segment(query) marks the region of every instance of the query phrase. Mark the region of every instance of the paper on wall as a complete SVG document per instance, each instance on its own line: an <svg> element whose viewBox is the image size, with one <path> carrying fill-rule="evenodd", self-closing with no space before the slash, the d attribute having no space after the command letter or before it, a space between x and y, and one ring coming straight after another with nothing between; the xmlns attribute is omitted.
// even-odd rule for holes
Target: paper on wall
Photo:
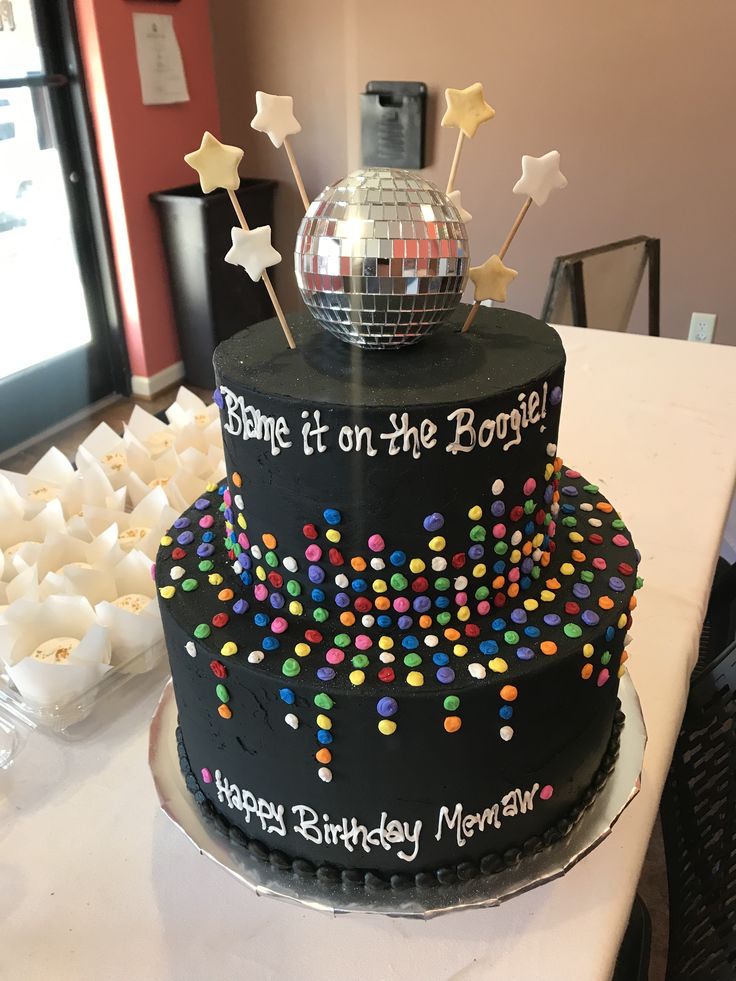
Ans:
<svg viewBox="0 0 736 981"><path fill-rule="evenodd" d="M172 15L137 13L132 14L143 105L167 104L190 101L180 48L174 29Z"/></svg>

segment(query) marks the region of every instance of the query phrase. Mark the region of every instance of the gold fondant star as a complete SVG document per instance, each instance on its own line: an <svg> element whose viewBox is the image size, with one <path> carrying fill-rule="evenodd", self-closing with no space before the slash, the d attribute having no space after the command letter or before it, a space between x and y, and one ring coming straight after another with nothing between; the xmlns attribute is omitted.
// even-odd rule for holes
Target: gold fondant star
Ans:
<svg viewBox="0 0 736 981"><path fill-rule="evenodd" d="M470 268L469 276L475 286L474 299L477 303L486 300L491 300L502 303L507 301L507 286L519 275L517 271L505 266L498 255L494 254L480 266Z"/></svg>
<svg viewBox="0 0 736 981"><path fill-rule="evenodd" d="M495 117L495 110L484 100L483 89L480 81L462 90L449 88L445 90L447 109L441 121L442 127L458 127L466 137L472 138L480 124Z"/></svg>
<svg viewBox="0 0 736 981"><path fill-rule="evenodd" d="M240 182L238 167L245 152L237 147L220 143L212 134L206 131L203 136L199 149L186 154L184 161L198 173L203 192L208 193L218 188L238 190Z"/></svg>

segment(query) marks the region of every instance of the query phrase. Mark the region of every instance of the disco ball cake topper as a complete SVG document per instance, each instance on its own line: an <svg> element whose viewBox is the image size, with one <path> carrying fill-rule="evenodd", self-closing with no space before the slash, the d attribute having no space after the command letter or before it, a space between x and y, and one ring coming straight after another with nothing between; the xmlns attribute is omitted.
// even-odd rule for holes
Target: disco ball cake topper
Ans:
<svg viewBox="0 0 736 981"><path fill-rule="evenodd" d="M480 82L463 89L445 89L446 110L440 125L459 130L445 193L417 173L378 167L359 170L325 189L311 204L289 138L301 132L290 97L256 93L257 112L250 126L268 135L275 148L284 147L306 213L297 235L295 257L297 283L308 309L327 330L345 341L370 349L396 348L416 343L450 315L459 303L468 276L473 283L475 296L460 333L468 331L482 301L506 302L508 286L519 274L502 262L532 202L542 207L552 190L566 187L567 181L559 169L560 154L554 150L540 157L522 156L522 175L512 190L526 198L500 248L479 266L470 267L466 222L471 219L455 186L464 140L473 138L481 124L495 117L495 111L485 100ZM225 258L230 263L242 266L254 281L263 280L290 348L297 346L266 269L281 262L281 255L272 247L270 226L250 229L237 196L242 149L220 143L209 133L205 133L200 148L184 156L187 163L197 171L204 193L221 187L228 193L240 225L232 229L232 246Z"/></svg>

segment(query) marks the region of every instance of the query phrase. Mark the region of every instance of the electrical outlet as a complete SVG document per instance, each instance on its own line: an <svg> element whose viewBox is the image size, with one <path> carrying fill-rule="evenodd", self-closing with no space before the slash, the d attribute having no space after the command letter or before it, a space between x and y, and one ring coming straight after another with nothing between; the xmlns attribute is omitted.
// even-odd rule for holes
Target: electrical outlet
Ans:
<svg viewBox="0 0 736 981"><path fill-rule="evenodd" d="M688 340L704 343L712 343L715 331L717 318L716 314L693 312L691 317Z"/></svg>

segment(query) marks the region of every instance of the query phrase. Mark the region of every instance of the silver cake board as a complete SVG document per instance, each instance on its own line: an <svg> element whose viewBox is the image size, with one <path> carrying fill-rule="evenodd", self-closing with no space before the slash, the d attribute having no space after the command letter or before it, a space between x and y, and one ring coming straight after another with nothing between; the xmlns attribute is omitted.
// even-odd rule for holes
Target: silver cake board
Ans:
<svg viewBox="0 0 736 981"><path fill-rule="evenodd" d="M365 913L424 919L463 909L495 906L564 875L609 836L617 820L640 790L642 765L647 736L639 698L628 673L620 681L619 696L626 719L621 735L619 755L614 770L593 803L566 838L538 854L523 858L518 867L448 886L379 890L302 878L291 873L280 872L216 832L211 822L204 819L180 772L176 743L177 709L171 680L166 684L151 723L149 742L149 763L162 810L201 853L229 872L259 896L268 896L327 913Z"/></svg>

